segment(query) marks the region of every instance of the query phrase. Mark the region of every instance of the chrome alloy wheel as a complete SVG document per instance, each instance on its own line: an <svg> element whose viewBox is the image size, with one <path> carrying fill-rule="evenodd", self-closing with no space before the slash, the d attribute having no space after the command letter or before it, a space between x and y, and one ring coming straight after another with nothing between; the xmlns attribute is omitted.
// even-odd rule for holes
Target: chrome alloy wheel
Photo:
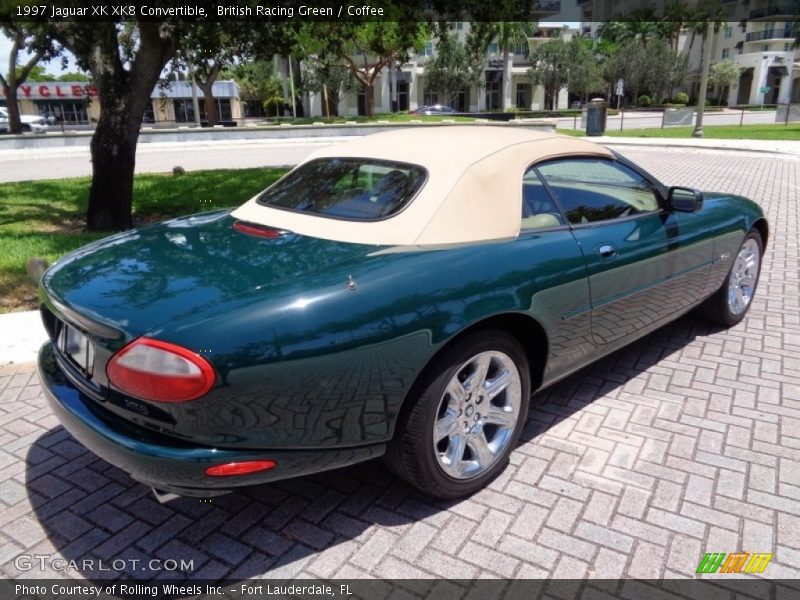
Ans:
<svg viewBox="0 0 800 600"><path fill-rule="evenodd" d="M729 277L728 297L728 308L733 315L740 315L748 308L753 296L759 271L760 261L759 247L756 241L751 238L744 242L737 255Z"/></svg>
<svg viewBox="0 0 800 600"><path fill-rule="evenodd" d="M432 440L439 465L446 474L456 479L466 479L481 475L493 466L511 441L520 413L522 384L519 371L513 360L501 351L485 351L474 356L461 365L448 383L439 404L432 434Z"/></svg>

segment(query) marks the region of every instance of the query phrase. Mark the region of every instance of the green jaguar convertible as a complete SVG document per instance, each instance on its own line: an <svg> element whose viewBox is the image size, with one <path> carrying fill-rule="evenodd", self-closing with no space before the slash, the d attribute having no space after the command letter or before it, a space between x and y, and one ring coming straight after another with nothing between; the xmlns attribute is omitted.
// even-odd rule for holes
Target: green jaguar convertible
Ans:
<svg viewBox="0 0 800 600"><path fill-rule="evenodd" d="M769 229L760 206L742 197L666 186L612 151L587 141L507 127L455 126L391 131L322 149L242 207L181 218L112 236L68 254L45 273L41 287L41 314L51 339L40 350L39 372L52 409L69 432L91 451L153 489L162 501L178 495L204 496L349 465L384 455L391 469L426 493L446 499L476 492L504 469L526 421L531 394L693 309L725 327L741 322L753 300Z"/></svg>

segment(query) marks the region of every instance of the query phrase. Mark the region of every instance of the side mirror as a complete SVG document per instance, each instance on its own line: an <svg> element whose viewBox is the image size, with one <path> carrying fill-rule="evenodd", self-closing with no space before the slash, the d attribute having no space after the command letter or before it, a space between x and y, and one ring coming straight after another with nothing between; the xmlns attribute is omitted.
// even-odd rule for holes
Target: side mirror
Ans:
<svg viewBox="0 0 800 600"><path fill-rule="evenodd" d="M702 207L703 199L703 194L701 191L691 188L675 186L668 189L668 202L671 210L686 212L696 212Z"/></svg>

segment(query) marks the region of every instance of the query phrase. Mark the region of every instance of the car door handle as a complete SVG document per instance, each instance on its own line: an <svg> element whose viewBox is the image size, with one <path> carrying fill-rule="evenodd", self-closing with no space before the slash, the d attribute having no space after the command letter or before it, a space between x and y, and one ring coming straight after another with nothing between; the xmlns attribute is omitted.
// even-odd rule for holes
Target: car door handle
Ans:
<svg viewBox="0 0 800 600"><path fill-rule="evenodd" d="M615 247L609 244L605 244L600 246L597 250L598 254L603 258L610 258L616 256L617 252Z"/></svg>

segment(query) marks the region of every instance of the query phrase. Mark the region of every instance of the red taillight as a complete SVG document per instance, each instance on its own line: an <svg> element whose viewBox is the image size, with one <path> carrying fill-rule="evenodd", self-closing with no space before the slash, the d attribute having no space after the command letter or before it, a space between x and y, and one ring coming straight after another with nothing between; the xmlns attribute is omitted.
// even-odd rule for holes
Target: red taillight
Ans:
<svg viewBox="0 0 800 600"><path fill-rule="evenodd" d="M124 393L143 399L164 402L183 402L201 397L211 389L215 382L215 373L213 367L201 356L183 347L170 343L148 338L139 338L126 346L112 357L107 368L107 375L111 383Z"/></svg>
<svg viewBox="0 0 800 600"><path fill-rule="evenodd" d="M283 230L280 230L270 227L242 221L235 221L233 225L233 229L241 233L269 239L274 239L279 237L285 233Z"/></svg>
<svg viewBox="0 0 800 600"><path fill-rule="evenodd" d="M206 475L211 476L228 476L243 475L268 470L277 466L276 462L272 460L255 460L251 461L235 462L213 466L206 468Z"/></svg>

